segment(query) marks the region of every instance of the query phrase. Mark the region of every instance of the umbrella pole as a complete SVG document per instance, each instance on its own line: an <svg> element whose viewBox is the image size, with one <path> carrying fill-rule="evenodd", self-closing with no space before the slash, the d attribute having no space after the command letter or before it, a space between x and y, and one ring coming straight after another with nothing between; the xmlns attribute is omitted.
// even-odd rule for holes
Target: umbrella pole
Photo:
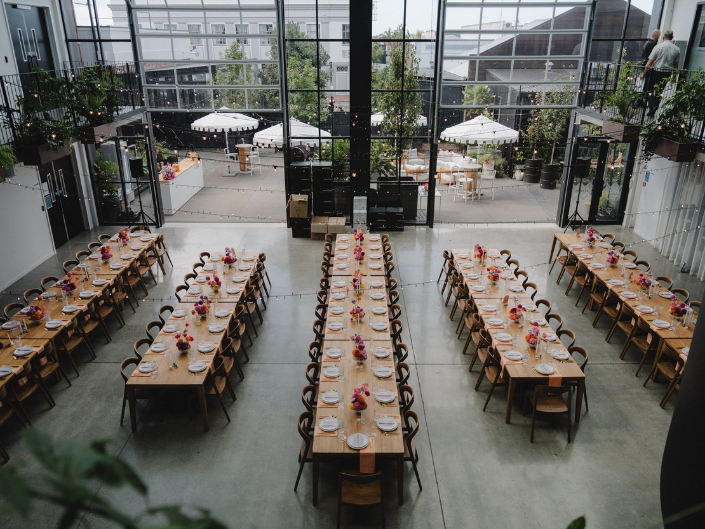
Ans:
<svg viewBox="0 0 705 529"><path fill-rule="evenodd" d="M224 130L226 145L226 153L230 154L229 153L228 134L228 131L229 130L225 129Z"/></svg>

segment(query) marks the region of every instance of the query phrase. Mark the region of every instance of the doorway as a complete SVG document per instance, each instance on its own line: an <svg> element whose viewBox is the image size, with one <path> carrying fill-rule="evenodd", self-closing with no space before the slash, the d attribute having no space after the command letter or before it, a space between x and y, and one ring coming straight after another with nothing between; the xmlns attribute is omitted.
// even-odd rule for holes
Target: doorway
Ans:
<svg viewBox="0 0 705 529"><path fill-rule="evenodd" d="M618 224L622 222L628 193L628 183L633 164L630 154L636 150L636 145L609 140L581 138L572 154L569 176L571 184L567 189L566 199L569 205L567 213L572 225L595 224ZM581 161L587 169L581 170Z"/></svg>
<svg viewBox="0 0 705 529"><path fill-rule="evenodd" d="M82 206L79 199L79 191L70 154L55 161L38 168L42 188L48 191L45 201L55 247L58 248L80 233L85 230L82 212Z"/></svg>
<svg viewBox="0 0 705 529"><path fill-rule="evenodd" d="M38 67L46 71L54 71L54 65L49 36L48 26L44 8L24 5L5 5L10 33L19 73L28 73Z"/></svg>

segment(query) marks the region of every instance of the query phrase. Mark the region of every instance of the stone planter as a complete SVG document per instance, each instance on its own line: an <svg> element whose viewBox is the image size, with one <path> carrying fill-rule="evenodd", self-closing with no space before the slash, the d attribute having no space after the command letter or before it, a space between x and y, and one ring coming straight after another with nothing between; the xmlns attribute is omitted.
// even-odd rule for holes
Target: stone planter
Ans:
<svg viewBox="0 0 705 529"><path fill-rule="evenodd" d="M86 144L100 143L116 136L117 136L116 123L112 122L94 127L79 127L78 131L81 143Z"/></svg>
<svg viewBox="0 0 705 529"><path fill-rule="evenodd" d="M524 169L522 168L516 168L514 172L514 178L518 181L523 181L524 177Z"/></svg>
<svg viewBox="0 0 705 529"><path fill-rule="evenodd" d="M541 175L542 161L541 159L530 159L526 160L524 172L524 182L529 183L539 183Z"/></svg>
<svg viewBox="0 0 705 529"><path fill-rule="evenodd" d="M696 155L700 146L698 143L681 143L664 138L657 142L653 150L654 153L660 156L676 162L689 162L695 160Z"/></svg>
<svg viewBox="0 0 705 529"><path fill-rule="evenodd" d="M559 178L559 174L560 164L551 164L543 163L541 172L540 187L544 189L556 189L556 184Z"/></svg>
<svg viewBox="0 0 705 529"><path fill-rule="evenodd" d="M637 125L630 125L608 120L603 120L602 127L602 133L621 142L629 142L638 141L641 127Z"/></svg>
<svg viewBox="0 0 705 529"><path fill-rule="evenodd" d="M16 153L17 159L26 165L41 166L57 160L66 156L70 153L70 148L66 145L54 149L48 144L44 144L39 146L29 146L21 145L16 148Z"/></svg>

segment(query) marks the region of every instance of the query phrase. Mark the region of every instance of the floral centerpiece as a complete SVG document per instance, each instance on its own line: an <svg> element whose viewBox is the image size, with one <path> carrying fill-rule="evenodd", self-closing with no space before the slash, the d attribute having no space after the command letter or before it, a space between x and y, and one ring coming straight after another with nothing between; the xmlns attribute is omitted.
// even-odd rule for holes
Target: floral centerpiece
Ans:
<svg viewBox="0 0 705 529"><path fill-rule="evenodd" d="M586 240L586 242L587 246L591 248L594 247L596 240L596 236L595 238L594 231L592 234L589 230L591 229L588 229L588 234Z"/></svg>
<svg viewBox="0 0 705 529"><path fill-rule="evenodd" d="M194 303L194 307L191 311L192 315L198 315L199 318L205 318L210 311L210 299L206 296L202 295L198 298L200 299Z"/></svg>
<svg viewBox="0 0 705 529"><path fill-rule="evenodd" d="M479 245L475 245L473 258L474 257L475 259L479 259L480 262L484 262L486 258L487 252L487 250L482 247L482 246L478 244Z"/></svg>
<svg viewBox="0 0 705 529"><path fill-rule="evenodd" d="M357 368L362 370L362 365L363 361L367 359L367 353L364 341L362 339L359 335L355 334L351 339L354 343L354 349L352 353L353 358L357 361Z"/></svg>
<svg viewBox="0 0 705 529"><path fill-rule="evenodd" d="M32 322L39 322L43 321L46 315L46 309L43 307L33 305L28 307L29 311L28 310L27 314Z"/></svg>
<svg viewBox="0 0 705 529"><path fill-rule="evenodd" d="M367 232L363 229L361 223L360 225L359 223L357 228L353 230L354 239L360 243L364 242L364 236Z"/></svg>
<svg viewBox="0 0 705 529"><path fill-rule="evenodd" d="M128 228L124 228L120 230L118 234L118 238L121 242L126 243L130 240L130 233Z"/></svg>
<svg viewBox="0 0 705 529"><path fill-rule="evenodd" d="M102 260L109 260L112 256L111 251L111 247L108 245L104 245L106 246L101 246L100 251Z"/></svg>
<svg viewBox="0 0 705 529"><path fill-rule="evenodd" d="M355 271L352 276L351 285L358 295L365 289L364 285L362 279L363 279L362 275L359 271Z"/></svg>
<svg viewBox="0 0 705 529"><path fill-rule="evenodd" d="M638 278L631 280L636 285L637 289L644 290L648 290L651 286L652 280L645 276L644 273L640 273Z"/></svg>
<svg viewBox="0 0 705 529"><path fill-rule="evenodd" d="M68 293L72 292L77 288L75 282L71 279L73 274L68 273L66 278L58 282L57 286L61 288L64 292Z"/></svg>
<svg viewBox="0 0 705 529"><path fill-rule="evenodd" d="M671 295L671 306L669 312L673 317L680 321L688 312L688 307L685 303L680 301L675 295Z"/></svg>
<svg viewBox="0 0 705 529"><path fill-rule="evenodd" d="M487 276L490 281L494 283L495 283L499 280L500 274L500 269L496 267L492 266L491 266L487 268L488 275Z"/></svg>
<svg viewBox="0 0 705 529"><path fill-rule="evenodd" d="M612 250L611 250L607 252L606 262L611 266L616 266L621 256L619 253Z"/></svg>
<svg viewBox="0 0 705 529"><path fill-rule="evenodd" d="M185 351L191 348L190 342L195 339L187 333L187 328L183 332L175 335L176 341L176 347L181 351ZM185 325L188 326L188 324Z"/></svg>
<svg viewBox="0 0 705 529"><path fill-rule="evenodd" d="M368 408L366 401L366 397L370 397L370 393L368 389L368 384L364 383L359 388L355 388L353 392L352 399L350 405L350 409L358 413Z"/></svg>
<svg viewBox="0 0 705 529"><path fill-rule="evenodd" d="M207 283L212 289L214 293L218 292L222 285L222 283L217 274L214 274L212 280L210 276L206 276Z"/></svg>
<svg viewBox="0 0 705 529"><path fill-rule="evenodd" d="M163 180L168 181L172 180L176 178L176 172L174 168L171 164L167 162L163 167L160 174Z"/></svg>
<svg viewBox="0 0 705 529"><path fill-rule="evenodd" d="M509 310L509 316L508 316L511 321L520 321L523 316L524 309L522 305L521 304L517 304L517 305Z"/></svg>
<svg viewBox="0 0 705 529"><path fill-rule="evenodd" d="M353 300L353 307L351 311L350 312L351 317L351 321L356 321L358 324L362 318L363 319L365 315L365 313L362 307L356 305L356 300Z"/></svg>
<svg viewBox="0 0 705 529"><path fill-rule="evenodd" d="M234 265L237 260L234 248L230 248L226 247L225 250L225 255L221 258L224 264L224 268L229 268Z"/></svg>
<svg viewBox="0 0 705 529"><path fill-rule="evenodd" d="M363 250L361 246L356 246L353 252L354 258L358 261L362 261L364 258L365 253Z"/></svg>
<svg viewBox="0 0 705 529"><path fill-rule="evenodd" d="M532 323L532 327L530 328L525 336L526 341L531 348L535 348L539 341L539 331L537 323Z"/></svg>

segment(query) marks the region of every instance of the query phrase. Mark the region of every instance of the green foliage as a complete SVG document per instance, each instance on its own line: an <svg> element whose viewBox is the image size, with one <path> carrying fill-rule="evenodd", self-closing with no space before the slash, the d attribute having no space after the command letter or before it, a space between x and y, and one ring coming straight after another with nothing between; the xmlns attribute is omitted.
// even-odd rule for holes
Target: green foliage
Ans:
<svg viewBox="0 0 705 529"><path fill-rule="evenodd" d="M117 93L123 86L122 81L113 75L109 68L99 64L85 68L67 83L67 91L68 103L75 112L86 120L89 126L94 127L113 122L118 109Z"/></svg>
<svg viewBox="0 0 705 529"><path fill-rule="evenodd" d="M394 150L391 144L390 144L384 140L371 140L370 159L370 174L378 173L379 177L389 177L395 175L396 171L396 168L392 161L394 157Z"/></svg>
<svg viewBox="0 0 705 529"><path fill-rule="evenodd" d="M9 145L0 145L0 168L7 169L15 165L18 161L15 155L13 148Z"/></svg>
<svg viewBox="0 0 705 529"><path fill-rule="evenodd" d="M252 64L223 64L216 71L213 82L217 85L247 85L255 84L255 76ZM219 107L225 106L236 109L244 109L248 108L245 96L245 89L220 89L216 98L216 106ZM227 48L222 59L232 61L243 60L244 54L240 43L235 41ZM274 82L279 83L278 76Z"/></svg>
<svg viewBox="0 0 705 529"><path fill-rule="evenodd" d="M528 125L524 133L524 138L530 146L532 158L537 157L545 161L549 159L552 164L555 156L557 144L565 139L568 121L572 110L565 108L543 108L531 110ZM572 105L574 98L574 86L564 85L546 91L543 102L540 93L536 94L531 102L536 105ZM565 148L560 146L558 153L564 152Z"/></svg>
<svg viewBox="0 0 705 529"><path fill-rule="evenodd" d="M677 86L671 95L662 101L660 114L642 129L642 157L646 159L650 158L657 143L662 139L667 139L682 143L687 142L696 125L705 118L705 70L700 68L684 79L683 74L676 71L669 77L663 80L655 89L662 91L669 82Z"/></svg>
<svg viewBox="0 0 705 529"><path fill-rule="evenodd" d="M313 126L318 126L326 120L329 112L327 100L324 92L295 92L289 91L289 108L290 116ZM288 84L290 90L316 90L316 68L310 61L292 56L288 60L287 68Z"/></svg>
<svg viewBox="0 0 705 529"><path fill-rule="evenodd" d="M332 161L333 177L339 179L343 179L349 177L350 159L350 141L346 139L334 139L330 142L326 143L321 146L317 154L317 159L323 161Z"/></svg>
<svg viewBox="0 0 705 529"><path fill-rule="evenodd" d="M611 120L625 124L635 115L636 110L633 106L634 101L641 97L641 92L635 88L635 79L637 75L636 68L636 63L626 63L621 66L617 83L615 90L611 92L603 92L601 96L605 101L608 107L612 107L617 114Z"/></svg>
<svg viewBox="0 0 705 529"><path fill-rule="evenodd" d="M468 85L463 92L463 105L489 105L492 101L492 95L489 87L484 85ZM488 117L490 117L487 110L480 111L479 109L465 110L465 119L471 119L482 113Z"/></svg>
<svg viewBox="0 0 705 529"><path fill-rule="evenodd" d="M102 154L102 150L97 150L98 158L93 167L96 184L101 191L103 197L118 197L118 183L112 183L118 173L119 168L116 163L104 160Z"/></svg>
<svg viewBox="0 0 705 529"><path fill-rule="evenodd" d="M586 525L586 521L584 516L582 516L572 521L567 528L568 529L585 529Z"/></svg>
<svg viewBox="0 0 705 529"><path fill-rule="evenodd" d="M184 513L181 506L162 506L150 508L143 513L135 513L132 507L127 514L115 508L97 489L128 487L142 496L147 496L147 487L135 470L118 457L107 453L108 440L93 441L90 445L71 441L53 440L50 435L30 428L24 435L25 444L30 454L42 467L42 472L33 474L30 479L25 477L16 465L10 464L0 467L0 511L14 511L27 518L36 501L53 504L64 510L57 521L57 528L62 529L74 526L86 511L103 520L98 526L113 525L127 529L225 529L225 525L214 519L206 509L199 509L194 517ZM155 520L167 520L165 524L155 525ZM151 518L148 524L142 521L145 517Z"/></svg>

